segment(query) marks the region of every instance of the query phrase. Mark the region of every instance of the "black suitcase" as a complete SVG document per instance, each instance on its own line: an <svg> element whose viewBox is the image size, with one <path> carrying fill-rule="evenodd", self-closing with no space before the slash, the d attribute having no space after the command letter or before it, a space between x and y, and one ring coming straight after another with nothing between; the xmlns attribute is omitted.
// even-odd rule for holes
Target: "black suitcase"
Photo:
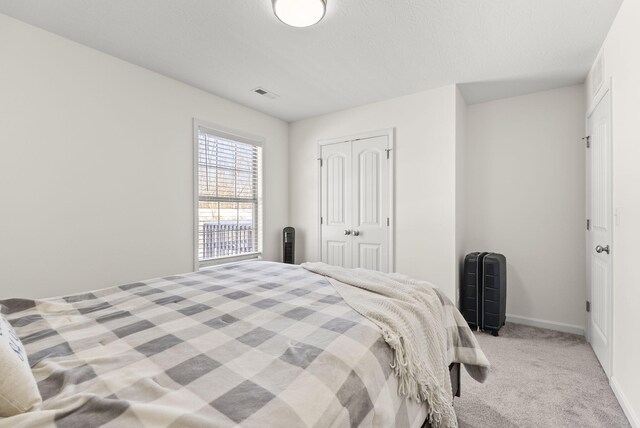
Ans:
<svg viewBox="0 0 640 428"><path fill-rule="evenodd" d="M460 300L461 312L471 328L489 331L496 337L500 329L505 324L506 318L506 259L504 255L496 253L476 252L466 255L464 263L464 273L460 293Z"/></svg>

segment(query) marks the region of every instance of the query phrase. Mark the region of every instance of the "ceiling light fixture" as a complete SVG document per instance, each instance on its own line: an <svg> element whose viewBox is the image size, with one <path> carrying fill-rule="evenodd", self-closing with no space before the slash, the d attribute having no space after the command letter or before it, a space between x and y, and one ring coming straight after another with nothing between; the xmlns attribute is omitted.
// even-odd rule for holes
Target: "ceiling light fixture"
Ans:
<svg viewBox="0 0 640 428"><path fill-rule="evenodd" d="M288 25L295 27L307 27L316 24L324 17L326 10L326 0L272 0L274 13L279 20Z"/></svg>

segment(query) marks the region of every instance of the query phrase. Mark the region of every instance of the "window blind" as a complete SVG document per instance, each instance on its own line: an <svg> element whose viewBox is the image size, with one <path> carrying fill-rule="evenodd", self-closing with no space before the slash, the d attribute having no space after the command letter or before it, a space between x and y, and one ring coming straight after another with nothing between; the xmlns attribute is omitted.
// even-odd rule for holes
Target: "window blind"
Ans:
<svg viewBox="0 0 640 428"><path fill-rule="evenodd" d="M256 145L225 138L203 128L198 128L198 261L203 261L226 257L261 253L261 210L262 206L261 189L262 148Z"/></svg>

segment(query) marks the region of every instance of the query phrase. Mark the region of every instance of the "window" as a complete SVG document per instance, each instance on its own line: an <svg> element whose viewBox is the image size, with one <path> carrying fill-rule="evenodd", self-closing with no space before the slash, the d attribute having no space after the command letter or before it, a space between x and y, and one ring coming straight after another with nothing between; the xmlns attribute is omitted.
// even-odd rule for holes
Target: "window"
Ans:
<svg viewBox="0 0 640 428"><path fill-rule="evenodd" d="M206 265L208 261L224 258L248 256L257 257L261 251L261 222L262 198L261 191L262 149L259 142L196 125L197 133L197 204L197 245L198 265Z"/></svg>

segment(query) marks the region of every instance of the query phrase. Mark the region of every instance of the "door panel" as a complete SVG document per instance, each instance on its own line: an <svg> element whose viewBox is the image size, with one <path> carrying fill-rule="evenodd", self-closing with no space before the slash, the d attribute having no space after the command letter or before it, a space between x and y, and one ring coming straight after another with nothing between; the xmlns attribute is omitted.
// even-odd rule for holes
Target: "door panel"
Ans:
<svg viewBox="0 0 640 428"><path fill-rule="evenodd" d="M345 176L346 160L346 156L340 152L327 157L327 218L327 225L332 226L346 226L346 202L345 197L347 180Z"/></svg>
<svg viewBox="0 0 640 428"><path fill-rule="evenodd" d="M588 319L589 340L605 372L610 376L611 305L611 292L612 270L611 266L612 236L612 186L611 155L612 151L611 140L611 108L610 91L601 100L588 120L588 126L590 138L590 147L587 152L588 160L587 164L588 168L588 215L591 221L591 226L588 235L588 251L589 275L588 296L591 308Z"/></svg>
<svg viewBox="0 0 640 428"><path fill-rule="evenodd" d="M382 263L381 260L382 249L382 245L378 244L367 244L359 243L357 252L359 257L358 267L374 270L381 270Z"/></svg>
<svg viewBox="0 0 640 428"><path fill-rule="evenodd" d="M359 173L359 183L358 194L359 202L356 206L359 217L358 227L365 226L380 227L380 196L381 166L380 153L378 150L366 149L360 153L357 166Z"/></svg>
<svg viewBox="0 0 640 428"><path fill-rule="evenodd" d="M346 253L345 249L347 246L346 242L327 241L327 254L326 263L332 265L338 266L342 266L346 267L346 258L345 260Z"/></svg>
<svg viewBox="0 0 640 428"><path fill-rule="evenodd" d="M353 208L354 215L354 234L353 238L354 246L354 267L360 267L388 272L389 238L389 227L386 220L389 216L389 162L386 157L386 150L388 146L388 140L387 136L382 136L354 141L352 145L354 178L354 191L356 195Z"/></svg>
<svg viewBox="0 0 640 428"><path fill-rule="evenodd" d="M351 216L352 207L351 170L351 146L349 142L340 143L322 146L321 156L323 160L321 179L321 215L323 220L321 225L322 249L322 261L329 264L350 268L352 264L352 241L349 236L345 234L345 230L350 230L349 220Z"/></svg>
<svg viewBox="0 0 640 428"><path fill-rule="evenodd" d="M609 177L610 173L609 168L609 142L607 137L609 133L607 119L601 112L596 111L595 121L590 143L591 147L591 172L592 176L591 187L591 213L594 229L599 229L604 232L608 231L610 219L610 207ZM601 103L607 101L603 99ZM603 105L597 108L603 107L607 107Z"/></svg>
<svg viewBox="0 0 640 428"><path fill-rule="evenodd" d="M608 289L607 279L609 275L607 263L600 260L595 257L592 263L591 274L592 294L591 315L594 328L594 333L600 335L602 340L606 341L607 335L607 318L606 313Z"/></svg>

